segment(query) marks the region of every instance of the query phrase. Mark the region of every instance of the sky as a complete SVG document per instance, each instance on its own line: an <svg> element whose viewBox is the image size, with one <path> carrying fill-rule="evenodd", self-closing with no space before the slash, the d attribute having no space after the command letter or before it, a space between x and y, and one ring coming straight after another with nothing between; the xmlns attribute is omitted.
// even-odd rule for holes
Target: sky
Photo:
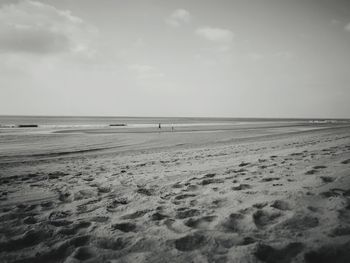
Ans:
<svg viewBox="0 0 350 263"><path fill-rule="evenodd" d="M350 118L350 1L346 0L126 0L0 0L0 115L54 115L119 116L266 117L277 118Z"/></svg>

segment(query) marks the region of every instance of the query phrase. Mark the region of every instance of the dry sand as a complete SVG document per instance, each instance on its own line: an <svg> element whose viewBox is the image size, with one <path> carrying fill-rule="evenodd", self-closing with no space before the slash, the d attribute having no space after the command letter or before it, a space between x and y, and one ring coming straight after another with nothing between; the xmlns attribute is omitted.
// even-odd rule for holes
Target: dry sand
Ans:
<svg viewBox="0 0 350 263"><path fill-rule="evenodd" d="M189 138L174 134L152 135L152 147L134 147L124 151L115 149L99 153L89 154L81 152L71 156L62 155L43 158L43 153L35 158L2 158L0 184L0 262L233 262L312 262L350 262L350 127L335 127L305 131L289 128L283 132L270 132L230 140L228 132L213 131L206 133L191 134ZM169 139L160 147L156 136ZM197 143L189 144L194 139Z"/></svg>

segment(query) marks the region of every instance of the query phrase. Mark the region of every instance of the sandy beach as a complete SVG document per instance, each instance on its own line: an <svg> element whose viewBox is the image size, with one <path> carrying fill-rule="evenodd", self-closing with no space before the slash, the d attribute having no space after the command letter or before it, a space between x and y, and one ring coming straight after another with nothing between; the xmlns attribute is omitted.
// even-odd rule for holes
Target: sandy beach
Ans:
<svg viewBox="0 0 350 263"><path fill-rule="evenodd" d="M0 0L0 263L332 263L350 263L350 0L195 0L191 1L151 0L126 1L106 0Z"/></svg>
<svg viewBox="0 0 350 263"><path fill-rule="evenodd" d="M165 129L160 132L153 130L139 132L99 129L57 131L48 133L32 131L25 135L22 131L1 134L0 179L0 262L246 262L310 262L350 262L350 127L344 124L310 125L292 125L270 125L233 128L179 128L175 132Z"/></svg>

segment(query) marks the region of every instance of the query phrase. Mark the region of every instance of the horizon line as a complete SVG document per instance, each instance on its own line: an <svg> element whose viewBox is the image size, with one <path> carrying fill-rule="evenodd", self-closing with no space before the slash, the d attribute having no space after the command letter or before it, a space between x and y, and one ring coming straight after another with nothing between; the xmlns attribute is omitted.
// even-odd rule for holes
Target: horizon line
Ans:
<svg viewBox="0 0 350 263"><path fill-rule="evenodd" d="M76 117L87 118L124 118L173 118L171 119L180 118L185 118L189 119L194 118L202 119L206 118L215 119L255 119L270 120L268 119L276 120L280 119L289 120L311 120L309 119L318 120L350 120L350 117L346 118L340 117L342 118L336 117L232 117L214 116L216 117L210 116L138 116L116 115L44 115L36 114L32 115L26 114L21 115L17 114L0 114L0 117L51 117L56 118L63 117L72 118Z"/></svg>

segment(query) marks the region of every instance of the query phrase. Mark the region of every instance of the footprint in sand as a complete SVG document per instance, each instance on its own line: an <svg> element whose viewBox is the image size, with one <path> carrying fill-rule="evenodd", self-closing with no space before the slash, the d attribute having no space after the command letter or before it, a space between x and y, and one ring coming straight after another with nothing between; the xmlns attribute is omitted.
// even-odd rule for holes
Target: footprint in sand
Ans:
<svg viewBox="0 0 350 263"><path fill-rule="evenodd" d="M188 232L188 228L185 226L183 224L181 220L176 220L168 218L163 221L164 225L170 230L174 232L180 234L178 233L183 233Z"/></svg>
<svg viewBox="0 0 350 263"><path fill-rule="evenodd" d="M212 206L211 207L215 208L219 208L223 206L227 200L228 199L216 199L211 202Z"/></svg>
<svg viewBox="0 0 350 263"><path fill-rule="evenodd" d="M158 221L162 220L166 218L168 218L168 216L163 214L159 212L155 212L155 213L151 215L151 220L154 221Z"/></svg>
<svg viewBox="0 0 350 263"><path fill-rule="evenodd" d="M59 219L63 219L68 217L72 215L73 213L69 210L62 211L58 210L58 211L51 212L48 218L49 218L50 222L51 221Z"/></svg>
<svg viewBox="0 0 350 263"><path fill-rule="evenodd" d="M72 197L71 193L67 191L63 192L59 191L59 192L58 196L59 195L58 199L62 202L70 202L72 201Z"/></svg>
<svg viewBox="0 0 350 263"><path fill-rule="evenodd" d="M256 242L257 241L253 238L248 236L249 237L245 237L240 240L237 244L237 246L244 246L252 244Z"/></svg>
<svg viewBox="0 0 350 263"><path fill-rule="evenodd" d="M30 225L35 224L39 221L33 216L28 216L24 218L22 222L25 224Z"/></svg>
<svg viewBox="0 0 350 263"><path fill-rule="evenodd" d="M95 204L101 200L97 199L94 199L96 200L91 200L83 204L77 206L77 207L76 211L78 215L91 212L97 210L101 206L100 204L94 205Z"/></svg>
<svg viewBox="0 0 350 263"><path fill-rule="evenodd" d="M136 228L136 224L128 222L123 222L125 223L119 223L112 225L113 230L114 229L117 229L123 232L134 232L134 231Z"/></svg>
<svg viewBox="0 0 350 263"><path fill-rule="evenodd" d="M243 184L237 183L230 189L237 191L249 189L253 188L250 186L252 185L247 184Z"/></svg>
<svg viewBox="0 0 350 263"><path fill-rule="evenodd" d="M73 221L71 221L63 219L59 219L57 220L52 220L48 221L48 224L52 225L56 227L67 226L73 223Z"/></svg>
<svg viewBox="0 0 350 263"><path fill-rule="evenodd" d="M181 209L178 209L176 216L176 218L181 219L187 218L189 217L198 216L200 215L200 211L196 209L183 208L179 208Z"/></svg>
<svg viewBox="0 0 350 263"><path fill-rule="evenodd" d="M199 218L195 219L193 218L189 218L184 224L189 227L194 228L207 228L210 223L214 221L217 217L218 216L206 216Z"/></svg>
<svg viewBox="0 0 350 263"><path fill-rule="evenodd" d="M311 251L305 254L305 261L308 263L327 263L331 262L344 263L348 263L350 258L350 242L348 242L343 244L337 245L327 245L320 248L314 251Z"/></svg>
<svg viewBox="0 0 350 263"><path fill-rule="evenodd" d="M260 181L263 182L267 182L279 180L281 179L277 177L266 177L268 178L264 178Z"/></svg>
<svg viewBox="0 0 350 263"><path fill-rule="evenodd" d="M201 248L203 246L206 244L206 238L204 235L197 233L193 233L195 234L188 235L178 239L174 241L175 247L176 249L182 251L190 251Z"/></svg>
<svg viewBox="0 0 350 263"><path fill-rule="evenodd" d="M224 180L223 179L219 179L212 178L208 179L203 179L199 184L204 185L215 184L213 183L217 184L220 183L224 183Z"/></svg>
<svg viewBox="0 0 350 263"><path fill-rule="evenodd" d="M49 179L58 179L69 175L70 174L59 171L56 171L56 172L49 173L48 176Z"/></svg>
<svg viewBox="0 0 350 263"><path fill-rule="evenodd" d="M216 174L214 173L210 173L206 174L202 177L205 178L212 178L216 176Z"/></svg>
<svg viewBox="0 0 350 263"><path fill-rule="evenodd" d="M92 177L87 177L82 179L85 180L83 181L90 182L94 180L94 178Z"/></svg>
<svg viewBox="0 0 350 263"><path fill-rule="evenodd" d="M270 206L279 210L290 210L290 206L288 202L281 200L275 200Z"/></svg>
<svg viewBox="0 0 350 263"><path fill-rule="evenodd" d="M242 162L237 166L242 167L244 167L250 164L249 162Z"/></svg>
<svg viewBox="0 0 350 263"><path fill-rule="evenodd" d="M261 202L263 203L259 203L253 204L253 207L260 209L268 205L268 203L266 202Z"/></svg>
<svg viewBox="0 0 350 263"><path fill-rule="evenodd" d="M54 206L54 202L50 201L45 201L40 204L40 205L43 211L44 210L49 210L53 208Z"/></svg>
<svg viewBox="0 0 350 263"><path fill-rule="evenodd" d="M191 197L195 197L197 195L193 194L184 194L180 195L175 196L175 198L173 199L177 200L181 200L186 199Z"/></svg>
<svg viewBox="0 0 350 263"><path fill-rule="evenodd" d="M173 185L172 184L172 188L182 188L185 186L179 182L178 182L176 183Z"/></svg>
<svg viewBox="0 0 350 263"><path fill-rule="evenodd" d="M77 234L80 229L88 228L91 224L91 222L83 221L79 222L78 222L71 225L60 228L57 232L59 234L68 235L68 236Z"/></svg>
<svg viewBox="0 0 350 263"><path fill-rule="evenodd" d="M329 236L334 237L342 236L346 236L350 235L350 226L339 226L335 228L334 228L329 235Z"/></svg>
<svg viewBox="0 0 350 263"><path fill-rule="evenodd" d="M5 251L14 251L29 247L35 246L36 245L51 237L52 235L52 231L38 230L30 230L26 232L21 236L14 239L10 239L9 241L0 243L0 252Z"/></svg>
<svg viewBox="0 0 350 263"><path fill-rule="evenodd" d="M304 173L307 175L312 175L318 173L320 169L324 169L328 167L321 165L319 166L314 166L313 169L309 170L306 172Z"/></svg>
<svg viewBox="0 0 350 263"><path fill-rule="evenodd" d="M241 175L245 175L247 171L247 169L241 168L237 170L234 170L233 172L238 174Z"/></svg>
<svg viewBox="0 0 350 263"><path fill-rule="evenodd" d="M103 194L108 193L112 190L111 189L109 186L98 186L98 187L97 189L99 194Z"/></svg>
<svg viewBox="0 0 350 263"><path fill-rule="evenodd" d="M350 164L350 159L348 159L341 162L343 164Z"/></svg>
<svg viewBox="0 0 350 263"><path fill-rule="evenodd" d="M86 199L94 197L98 196L97 195L97 194L94 190L90 189L84 189L79 191L75 193L74 194L74 199L75 201L80 200Z"/></svg>
<svg viewBox="0 0 350 263"><path fill-rule="evenodd" d="M79 247L73 252L72 256L73 258L78 260L83 261L90 259L96 256L97 254L93 248L92 247L84 246L83 247Z"/></svg>
<svg viewBox="0 0 350 263"><path fill-rule="evenodd" d="M320 195L326 198L335 197L341 196L345 194L343 193L346 193L346 191L342 189L338 188L333 188L328 191L320 193ZM348 189L349 193L350 193L350 192Z"/></svg>
<svg viewBox="0 0 350 263"><path fill-rule="evenodd" d="M313 169L319 170L320 169L324 169L328 167L323 165L317 165L319 166L314 166Z"/></svg>
<svg viewBox="0 0 350 263"><path fill-rule="evenodd" d="M221 225L225 230L226 231L233 232L237 232L241 231L244 227L243 221L245 217L243 214L237 213L231 213L224 221Z"/></svg>
<svg viewBox="0 0 350 263"><path fill-rule="evenodd" d="M87 235L82 235L84 236L78 236L56 244L51 247L50 248L48 252L40 254L35 255L33 258L27 258L22 262L63 262L65 258L69 257L69 256L75 248L86 246L89 242L91 237Z"/></svg>
<svg viewBox="0 0 350 263"><path fill-rule="evenodd" d="M140 217L148 213L151 210L139 210L141 211L137 211L133 213L127 214L121 217L121 219L135 219Z"/></svg>
<svg viewBox="0 0 350 263"><path fill-rule="evenodd" d="M276 223L278 218L282 215L280 212L276 212L264 210L257 210L253 215L253 220L255 224L258 228L263 228L269 225Z"/></svg>
<svg viewBox="0 0 350 263"><path fill-rule="evenodd" d="M95 242L97 247L104 249L115 250L120 250L125 248L129 243L128 241L120 237L116 238L101 238L96 240Z"/></svg>
<svg viewBox="0 0 350 263"><path fill-rule="evenodd" d="M106 208L108 212L115 212L120 206L127 205L129 203L128 199L124 198L119 198L117 199L116 199L112 201L107 204L107 208Z"/></svg>
<svg viewBox="0 0 350 263"><path fill-rule="evenodd" d="M288 219L282 222L277 226L276 227L284 230L295 231L305 231L311 228L317 227L319 224L319 219L316 217L307 215L299 214L295 214L295 215Z"/></svg>
<svg viewBox="0 0 350 263"><path fill-rule="evenodd" d="M336 179L329 176L322 176L320 177L323 182L326 183L330 183L334 181Z"/></svg>
<svg viewBox="0 0 350 263"><path fill-rule="evenodd" d="M267 263L288 263L292 261L294 257L295 257L302 251L304 247L302 243L294 242L296 243L291 243L284 247L279 249L274 248L268 245L263 244L259 244L254 255L260 260Z"/></svg>
<svg viewBox="0 0 350 263"><path fill-rule="evenodd" d="M138 193L143 195L150 196L154 195L154 190L152 189L143 188L139 188L135 191Z"/></svg>
<svg viewBox="0 0 350 263"><path fill-rule="evenodd" d="M218 246L228 249L238 244L237 240L233 238L229 237L221 236L222 237L217 237L215 238L215 242Z"/></svg>

